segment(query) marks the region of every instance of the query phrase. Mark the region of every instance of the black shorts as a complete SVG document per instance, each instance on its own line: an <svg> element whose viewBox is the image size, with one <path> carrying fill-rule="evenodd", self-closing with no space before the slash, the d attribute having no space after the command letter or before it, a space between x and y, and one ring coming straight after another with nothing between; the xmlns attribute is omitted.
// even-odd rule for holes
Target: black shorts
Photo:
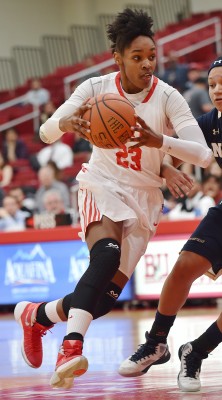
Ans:
<svg viewBox="0 0 222 400"><path fill-rule="evenodd" d="M221 202L216 206L210 208L207 214L200 223L196 229L188 240L183 247L181 251L189 251L195 253L208 259L212 265L214 272L217 273L222 267L222 206Z"/></svg>

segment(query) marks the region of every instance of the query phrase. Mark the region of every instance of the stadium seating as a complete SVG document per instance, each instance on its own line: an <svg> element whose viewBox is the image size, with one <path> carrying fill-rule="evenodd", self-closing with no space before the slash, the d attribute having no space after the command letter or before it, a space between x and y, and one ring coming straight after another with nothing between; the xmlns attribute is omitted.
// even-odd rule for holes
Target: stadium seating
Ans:
<svg viewBox="0 0 222 400"><path fill-rule="evenodd" d="M84 69L85 67L84 60L74 65L61 67L57 68L54 72L41 78L42 86L46 88L50 91L52 100L57 108L64 100L64 77L71 75ZM222 25L222 11L214 11L209 13L199 13L192 16L177 23L170 24L160 31L157 32L155 36L157 40L177 31L213 17L219 17ZM20 160L13 165L15 173L11 186L15 186L27 184L37 189L38 184L36 172L33 171L28 160ZM36 153L44 147L43 143L34 140L35 136L33 121L29 120L16 126L27 145L30 155ZM215 44L211 44L202 49L196 50L191 53L181 57L180 61L189 63L198 62L207 67L206 63L215 58L216 54ZM4 110L0 111L0 125L22 116L32 111L32 107L27 104L22 106L14 106ZM172 48L172 42L174 50L179 50L198 42L200 38L200 32L186 35L183 39L180 38L164 45L164 54L166 55ZM0 104L27 93L29 86L29 80L21 86L17 87L13 90L0 92ZM81 167L81 160L77 160L73 166L62 171L61 177L64 182L70 184L78 172ZM97 64L107 60L111 57L110 51L105 51L104 53L92 55L93 61ZM206 39L213 36L214 32L214 26L210 25L201 30L201 39ZM74 136L68 133L62 137L63 142L68 144L73 148L74 140Z"/></svg>

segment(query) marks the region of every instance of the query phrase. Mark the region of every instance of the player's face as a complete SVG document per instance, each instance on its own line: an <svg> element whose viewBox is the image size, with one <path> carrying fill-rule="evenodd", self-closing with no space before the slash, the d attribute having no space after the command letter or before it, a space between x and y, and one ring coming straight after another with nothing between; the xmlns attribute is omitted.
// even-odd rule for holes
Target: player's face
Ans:
<svg viewBox="0 0 222 400"><path fill-rule="evenodd" d="M133 40L128 48L125 49L123 54L115 53L115 59L120 68L121 78L121 83L125 92L130 93L137 93L150 86L152 76L156 66L156 50L154 42L149 37L143 36L139 36Z"/></svg>
<svg viewBox="0 0 222 400"><path fill-rule="evenodd" d="M209 74L208 78L209 90L209 95L211 100L213 104L218 110L222 112L222 65L221 67L217 67L212 69Z"/></svg>

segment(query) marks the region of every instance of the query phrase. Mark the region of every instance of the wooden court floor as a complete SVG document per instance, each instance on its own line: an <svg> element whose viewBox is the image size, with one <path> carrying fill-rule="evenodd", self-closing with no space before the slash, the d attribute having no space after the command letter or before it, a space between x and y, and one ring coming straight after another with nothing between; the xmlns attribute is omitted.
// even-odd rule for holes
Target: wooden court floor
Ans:
<svg viewBox="0 0 222 400"><path fill-rule="evenodd" d="M177 354L180 345L199 336L216 319L219 312L218 308L198 309L196 311L182 310L171 331L168 342L172 356L167 364L152 367L149 372L142 377L134 378L124 378L117 374L118 367L122 360L135 351L138 344L144 342L144 332L150 328L154 315L154 310L132 311L115 311L104 317L93 322L86 336L84 346L84 355L89 359L89 369L86 374L76 380L75 384L71 390L52 389L48 383L55 364L58 349L65 332L66 324L60 323L44 337L44 357L43 364L38 370L28 367L22 358L20 350L21 329L13 319L12 315L0 315L0 399L13 400L17 399L42 400L56 399L79 400L172 400L222 400L222 345L218 347L208 359L203 362L201 377L202 385L201 391L196 393L182 393L177 386L177 376L179 368L179 360Z"/></svg>

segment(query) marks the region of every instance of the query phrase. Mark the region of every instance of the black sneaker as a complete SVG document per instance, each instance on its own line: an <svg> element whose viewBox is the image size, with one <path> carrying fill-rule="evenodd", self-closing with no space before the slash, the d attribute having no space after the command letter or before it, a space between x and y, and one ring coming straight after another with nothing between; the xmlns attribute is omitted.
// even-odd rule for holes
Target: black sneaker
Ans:
<svg viewBox="0 0 222 400"><path fill-rule="evenodd" d="M136 377L145 374L153 364L154 365L166 363L170 359L171 355L169 351L168 345L163 343L159 343L154 340L150 338L147 331L145 334L146 339L146 343L139 345L138 350L124 361L123 361L118 370L119 374L125 377Z"/></svg>
<svg viewBox="0 0 222 400"><path fill-rule="evenodd" d="M192 344L188 342L180 347L178 354L181 361L181 367L180 371L178 375L178 385L181 390L185 392L195 392L201 389L200 375L202 360L208 357L208 355L203 355L193 351Z"/></svg>

